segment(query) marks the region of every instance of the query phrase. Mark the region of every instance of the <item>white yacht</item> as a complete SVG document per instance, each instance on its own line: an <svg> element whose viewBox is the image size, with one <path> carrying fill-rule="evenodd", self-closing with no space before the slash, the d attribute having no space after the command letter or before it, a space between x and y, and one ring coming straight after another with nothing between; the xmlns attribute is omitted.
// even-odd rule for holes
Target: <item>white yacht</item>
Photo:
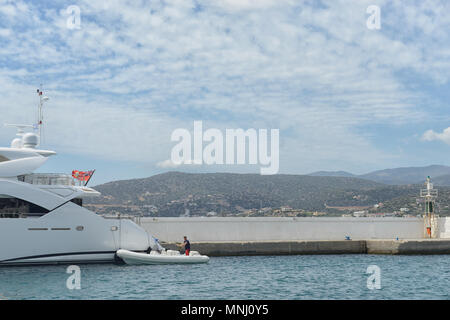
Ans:
<svg viewBox="0 0 450 320"><path fill-rule="evenodd" d="M108 219L82 207L83 199L87 197L98 196L100 192L76 182L71 175L32 173L49 159L55 152L39 148L40 129L42 125L42 105L48 98L42 96L42 91L38 91L40 100L38 122L33 129L38 129L39 133L30 132L26 133L25 129L34 127L24 125L8 125L18 127L18 137L13 140L10 147L0 149L0 265L54 264L63 263L94 263L119 261L115 251L122 249L138 252L144 252L150 249L161 249L159 243L141 227L129 219Z"/></svg>

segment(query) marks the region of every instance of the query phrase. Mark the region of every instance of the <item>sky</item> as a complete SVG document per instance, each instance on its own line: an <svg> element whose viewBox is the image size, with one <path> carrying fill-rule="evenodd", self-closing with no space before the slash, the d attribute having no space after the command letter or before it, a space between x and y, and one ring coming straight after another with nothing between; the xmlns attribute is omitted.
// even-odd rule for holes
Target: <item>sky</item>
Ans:
<svg viewBox="0 0 450 320"><path fill-rule="evenodd" d="M279 129L279 174L304 174L321 170L343 170L358 174L385 168L438 164L450 165L450 1L375 1L228 0L106 1L18 1L0 0L0 123L35 123L38 98L35 90L42 84L44 92L50 99L45 106L44 130L40 147L58 152L39 170L43 172L70 172L74 169L82 170L97 169L91 184L98 184L113 180L146 177L168 171L259 173L259 165L172 165L167 161L175 144L171 139L172 132L179 127L192 131L194 121L202 121L204 129ZM380 29L368 28L367 21L371 15L366 9L372 5L380 7ZM15 134L15 128L0 127L0 145L8 147ZM75 18L71 6L79 8L79 21Z"/></svg>

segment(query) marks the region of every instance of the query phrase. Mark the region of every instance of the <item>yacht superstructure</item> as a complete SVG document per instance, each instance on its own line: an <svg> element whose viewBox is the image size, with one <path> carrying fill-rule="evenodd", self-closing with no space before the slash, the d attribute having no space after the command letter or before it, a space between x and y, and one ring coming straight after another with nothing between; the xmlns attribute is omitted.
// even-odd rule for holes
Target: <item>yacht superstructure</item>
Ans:
<svg viewBox="0 0 450 320"><path fill-rule="evenodd" d="M24 133L27 128L41 129L42 123L42 103L49 99L42 96L42 91L38 91L40 102L38 121L36 126L13 125L19 129L17 136L8 148L0 148L0 265L113 262L117 259L116 250L123 249L140 252L146 251L150 248L161 249L156 240L142 228L129 219L107 219L81 206L84 198L100 195L97 191L86 186L77 184L71 175L32 173L44 164L55 152L38 148L40 135L33 132Z"/></svg>

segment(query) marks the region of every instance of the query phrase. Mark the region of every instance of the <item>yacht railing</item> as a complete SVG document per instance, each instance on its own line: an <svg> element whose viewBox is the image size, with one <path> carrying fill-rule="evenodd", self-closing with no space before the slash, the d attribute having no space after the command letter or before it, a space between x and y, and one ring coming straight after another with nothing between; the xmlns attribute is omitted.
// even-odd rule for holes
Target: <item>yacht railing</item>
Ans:
<svg viewBox="0 0 450 320"><path fill-rule="evenodd" d="M136 224L141 225L141 217L139 216L123 214L103 214L102 217L106 219L127 219L131 220L136 223Z"/></svg>
<svg viewBox="0 0 450 320"><path fill-rule="evenodd" d="M30 174L18 176L18 180L24 182L31 184L40 185L54 185L77 186L81 186L81 181L75 180L71 175L54 173L34 173Z"/></svg>

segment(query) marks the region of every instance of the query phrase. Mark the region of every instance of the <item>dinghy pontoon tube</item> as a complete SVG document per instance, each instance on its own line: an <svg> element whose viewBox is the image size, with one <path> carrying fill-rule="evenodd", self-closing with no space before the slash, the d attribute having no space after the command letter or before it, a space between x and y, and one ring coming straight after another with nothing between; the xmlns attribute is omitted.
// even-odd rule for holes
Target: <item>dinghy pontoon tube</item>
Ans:
<svg viewBox="0 0 450 320"><path fill-rule="evenodd" d="M127 264L190 264L209 263L209 256L200 255L197 251L191 251L189 256L184 255L180 254L180 252L172 250L163 250L160 252L155 251L151 251L150 254L140 253L121 249L116 252L117 256L123 260Z"/></svg>

